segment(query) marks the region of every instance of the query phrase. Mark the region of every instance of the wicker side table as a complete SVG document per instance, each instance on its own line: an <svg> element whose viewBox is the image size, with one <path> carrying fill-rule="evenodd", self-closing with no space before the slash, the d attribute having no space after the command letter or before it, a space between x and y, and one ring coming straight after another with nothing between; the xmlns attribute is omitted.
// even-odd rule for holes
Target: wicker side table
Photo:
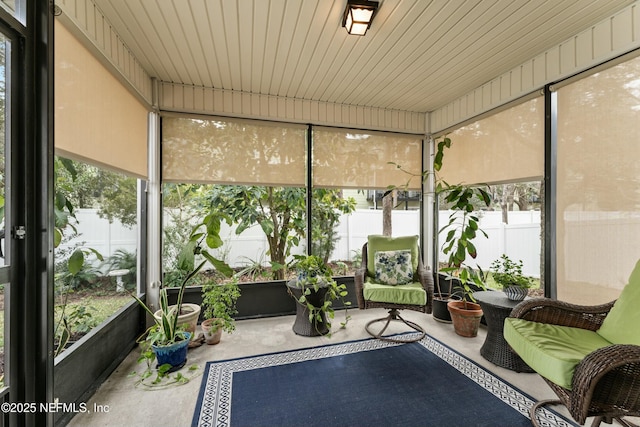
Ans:
<svg viewBox="0 0 640 427"><path fill-rule="evenodd" d="M309 321L309 310L304 306L296 302L296 317L292 330L298 335L312 337L325 335L330 332L326 320L325 314L321 312L321 320ZM313 291L307 297L307 301L317 307L321 307L325 300L325 296L329 288L320 287L317 291ZM296 278L287 282L288 289L294 298L299 299L302 295L304 290L296 285Z"/></svg>
<svg viewBox="0 0 640 427"><path fill-rule="evenodd" d="M495 291L482 291L472 294L481 306L483 310L487 325L487 333L485 341L480 351L481 355L489 361L499 366L518 372L535 372L514 352L513 352L504 338L503 333L504 320L508 317L511 311L519 302L508 299L503 292Z"/></svg>

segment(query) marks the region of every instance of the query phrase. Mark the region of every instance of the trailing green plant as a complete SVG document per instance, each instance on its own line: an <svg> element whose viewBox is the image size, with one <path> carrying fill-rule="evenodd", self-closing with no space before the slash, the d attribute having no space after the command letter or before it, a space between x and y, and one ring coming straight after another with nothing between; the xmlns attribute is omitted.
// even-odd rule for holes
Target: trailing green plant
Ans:
<svg viewBox="0 0 640 427"><path fill-rule="evenodd" d="M296 282L296 286L302 289L302 295L297 299L288 288L289 293L293 296L297 303L307 308L310 322L317 325L325 320L325 322L330 331L332 321L335 317L335 312L333 308L333 301L340 299L345 307L345 320L339 324L341 329L346 327L351 317L348 313L348 308L352 303L343 299L349 294L345 284L339 284L332 278L333 274L332 269L319 256L313 255L295 255L293 265L296 270L298 276ZM307 298L314 292L318 292L320 288L326 288L325 300L322 305L318 307L311 303ZM331 333L326 335L330 337Z"/></svg>
<svg viewBox="0 0 640 427"><path fill-rule="evenodd" d="M200 372L200 366L196 364L190 365L185 373L178 371L174 375L170 375L171 365L167 364L162 365L153 370L152 365L155 359L155 355L150 346L146 346L142 350L141 354L137 360L138 364L145 362L145 368L142 372L132 371L128 377L137 377L135 384L136 387L142 387L148 389L159 389L186 384Z"/></svg>
<svg viewBox="0 0 640 427"><path fill-rule="evenodd" d="M241 293L237 282L237 278L235 275L232 281L227 283L217 283L214 281L209 281L202 286L202 303L203 315L205 319L214 319L212 325L213 329L221 328L228 333L232 333L235 329L235 322L233 315L237 314L236 303Z"/></svg>
<svg viewBox="0 0 640 427"><path fill-rule="evenodd" d="M530 288L534 284L532 279L522 274L523 262L521 259L516 262L512 261L505 253L498 259L493 261L490 267L493 280L504 289L510 286L515 286L523 288Z"/></svg>

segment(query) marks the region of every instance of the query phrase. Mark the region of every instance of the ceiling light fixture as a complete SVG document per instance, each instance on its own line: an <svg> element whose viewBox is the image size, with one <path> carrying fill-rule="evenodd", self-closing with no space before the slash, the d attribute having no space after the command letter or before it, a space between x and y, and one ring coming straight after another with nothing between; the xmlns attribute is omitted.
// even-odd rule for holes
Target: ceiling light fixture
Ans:
<svg viewBox="0 0 640 427"><path fill-rule="evenodd" d="M348 0L346 8L344 12L342 26L346 28L347 32L352 35L358 35L363 36L369 28L379 5L378 1L356 0Z"/></svg>

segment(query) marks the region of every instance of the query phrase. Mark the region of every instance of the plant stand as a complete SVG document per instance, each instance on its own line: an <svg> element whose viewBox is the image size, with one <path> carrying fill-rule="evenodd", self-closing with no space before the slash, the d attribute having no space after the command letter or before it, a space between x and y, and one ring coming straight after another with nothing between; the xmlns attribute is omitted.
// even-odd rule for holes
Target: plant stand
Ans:
<svg viewBox="0 0 640 427"><path fill-rule="evenodd" d="M326 323L325 313L321 313L321 320L314 319L310 322L308 308L296 302L296 317L292 330L298 335L311 337L325 335L329 333L329 329ZM316 307L320 307L324 304L327 288L320 287L317 292L312 290L311 294L307 296L307 300ZM297 286L297 281L294 279L286 283L287 287L291 295L298 300L303 294L304 289Z"/></svg>
<svg viewBox="0 0 640 427"><path fill-rule="evenodd" d="M502 292L490 291L474 292L474 297L481 306L485 316L487 325L487 333L485 341L480 350L480 354L487 360L498 366L518 372L534 372L510 347L504 338L503 331L504 322L518 302L508 299Z"/></svg>

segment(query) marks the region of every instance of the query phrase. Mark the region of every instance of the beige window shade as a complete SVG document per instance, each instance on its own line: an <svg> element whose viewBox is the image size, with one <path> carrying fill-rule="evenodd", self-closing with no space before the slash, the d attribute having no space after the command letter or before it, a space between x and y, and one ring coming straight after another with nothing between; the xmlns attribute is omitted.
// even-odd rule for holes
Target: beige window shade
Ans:
<svg viewBox="0 0 640 427"><path fill-rule="evenodd" d="M538 179L544 175L544 102L542 97L531 100L465 126L449 134L453 145L445 151L443 165L438 177L450 184L462 183L467 184L508 182Z"/></svg>
<svg viewBox="0 0 640 427"><path fill-rule="evenodd" d="M337 188L383 189L391 185L402 186L409 180L410 176L387 162L394 162L413 174L420 175L422 170L422 140L419 136L324 128L313 128L313 147L312 166L314 187ZM408 190L421 190L421 178L418 176L410 180Z"/></svg>
<svg viewBox="0 0 640 427"><path fill-rule="evenodd" d="M168 182L254 184L268 186L304 186L306 181L306 127L245 120L173 117L167 116L162 119L162 155L163 181Z"/></svg>
<svg viewBox="0 0 640 427"><path fill-rule="evenodd" d="M130 94L66 28L56 20L55 25L55 148L57 154L98 166L112 169L141 178L147 178L147 129L148 111L134 96Z"/></svg>
<svg viewBox="0 0 640 427"><path fill-rule="evenodd" d="M640 256L638 249L640 235L640 58L636 58L558 89L557 209L557 270L558 298L584 304L597 304L616 299Z"/></svg>

